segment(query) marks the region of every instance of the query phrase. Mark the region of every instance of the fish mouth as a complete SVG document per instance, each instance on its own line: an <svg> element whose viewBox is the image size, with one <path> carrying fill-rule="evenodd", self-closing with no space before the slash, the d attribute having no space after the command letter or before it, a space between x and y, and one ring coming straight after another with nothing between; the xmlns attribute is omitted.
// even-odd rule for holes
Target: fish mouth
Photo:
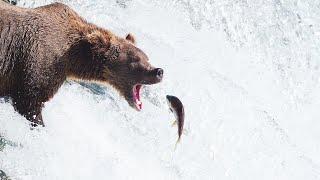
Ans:
<svg viewBox="0 0 320 180"><path fill-rule="evenodd" d="M143 86L142 84L137 84L133 86L132 93L132 98L134 106L137 111L141 111L142 109L142 101L140 99L141 96L140 95L141 90Z"/></svg>

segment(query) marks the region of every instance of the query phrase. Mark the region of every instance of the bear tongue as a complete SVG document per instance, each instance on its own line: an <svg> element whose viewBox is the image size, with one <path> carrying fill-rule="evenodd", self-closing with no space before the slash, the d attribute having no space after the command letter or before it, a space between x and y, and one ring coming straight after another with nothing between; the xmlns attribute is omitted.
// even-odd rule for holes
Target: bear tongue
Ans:
<svg viewBox="0 0 320 180"><path fill-rule="evenodd" d="M133 89L133 93L135 104L138 110L141 110L142 108L142 102L140 100L140 92L142 85L135 85Z"/></svg>

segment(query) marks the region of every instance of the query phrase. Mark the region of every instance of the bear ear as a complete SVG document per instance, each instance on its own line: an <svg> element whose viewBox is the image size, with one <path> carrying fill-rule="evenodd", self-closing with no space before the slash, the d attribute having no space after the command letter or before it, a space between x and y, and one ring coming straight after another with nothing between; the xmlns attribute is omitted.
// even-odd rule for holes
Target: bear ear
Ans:
<svg viewBox="0 0 320 180"><path fill-rule="evenodd" d="M130 32L128 35L127 33L126 40L127 40L134 44L136 44L136 41L134 37Z"/></svg>

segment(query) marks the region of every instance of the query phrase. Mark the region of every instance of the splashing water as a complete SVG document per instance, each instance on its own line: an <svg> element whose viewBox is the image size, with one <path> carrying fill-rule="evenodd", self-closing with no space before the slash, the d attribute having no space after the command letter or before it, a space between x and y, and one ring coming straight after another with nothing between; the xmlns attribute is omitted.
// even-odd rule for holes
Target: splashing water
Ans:
<svg viewBox="0 0 320 180"><path fill-rule="evenodd" d="M26 120L14 111L10 103L0 100L0 135L13 142L18 143L18 147L6 146L0 154L0 168L13 179L33 180L56 179L224 179L320 179L320 161L319 150L320 126L318 108L320 104L319 71L319 3L315 1L288 1L270 0L266 1L178 0L173 1L119 0L98 1L94 0L61 1L68 4L89 21L123 36L130 31L137 36L138 45L148 54L152 64L165 69L165 79L161 84L148 87L143 92L144 108L142 112L136 112L110 87L83 86L73 82L65 83L52 100L47 103L43 113L46 127L31 131ZM184 102L186 115L185 126L189 133L182 138L175 152L176 128L170 128L173 117L168 111L165 101L165 94L174 94ZM53 2L45 0L38 1L28 0L20 0L17 5L27 7L35 7Z"/></svg>

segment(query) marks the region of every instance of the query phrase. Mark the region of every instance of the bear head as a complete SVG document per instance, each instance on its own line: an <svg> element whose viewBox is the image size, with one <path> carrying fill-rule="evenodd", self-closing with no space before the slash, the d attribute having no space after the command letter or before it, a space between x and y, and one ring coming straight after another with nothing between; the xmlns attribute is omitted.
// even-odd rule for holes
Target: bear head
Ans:
<svg viewBox="0 0 320 180"><path fill-rule="evenodd" d="M163 75L163 69L153 67L149 62L148 56L140 49L136 47L135 40L132 34L128 34L125 38L118 37L107 31L95 31L87 35L86 38L87 45L83 49L83 44L81 50L86 49L82 56L85 57L85 61L91 63L86 65L91 67L93 72L92 77L80 79L85 79L94 80L103 83L107 83L113 86L125 98L129 105L139 111L142 109L142 103L140 98L141 88L145 85L155 84L161 82Z"/></svg>

